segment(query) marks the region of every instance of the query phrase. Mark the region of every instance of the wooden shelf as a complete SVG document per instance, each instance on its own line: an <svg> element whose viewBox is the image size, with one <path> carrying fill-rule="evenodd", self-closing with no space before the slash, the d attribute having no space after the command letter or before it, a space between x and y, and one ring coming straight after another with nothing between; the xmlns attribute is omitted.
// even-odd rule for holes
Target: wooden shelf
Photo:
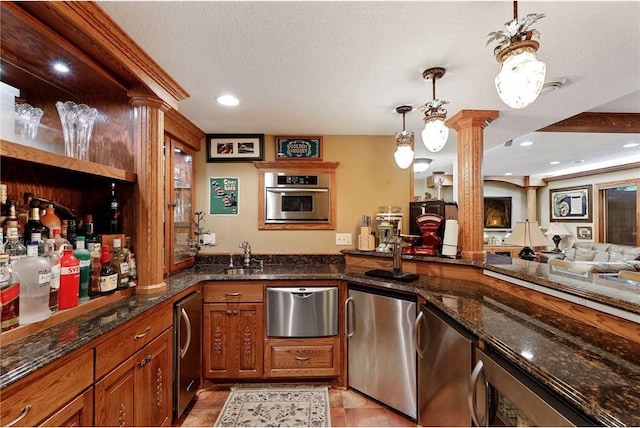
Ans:
<svg viewBox="0 0 640 428"><path fill-rule="evenodd" d="M136 183L137 179L136 173L92 162L79 160L66 156L54 153L47 152L42 150L3 140L0 140L0 152L3 157L14 159L40 165L53 167L75 172L79 172L126 182Z"/></svg>

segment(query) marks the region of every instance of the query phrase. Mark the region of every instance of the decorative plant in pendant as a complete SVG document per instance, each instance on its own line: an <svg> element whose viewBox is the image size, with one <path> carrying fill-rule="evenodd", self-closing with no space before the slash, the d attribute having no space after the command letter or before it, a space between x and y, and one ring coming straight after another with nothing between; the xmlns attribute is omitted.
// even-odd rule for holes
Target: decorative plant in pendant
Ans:
<svg viewBox="0 0 640 428"><path fill-rule="evenodd" d="M496 88L501 99L510 107L519 109L528 106L537 98L544 83L546 72L546 64L536 58L536 53L539 47L538 40L541 34L530 26L546 15L543 14L529 14L519 21L517 13L517 1L513 1L514 18L505 24L505 29L489 33L487 45L497 40L497 45L494 49L494 54L497 60L501 65L501 70L495 79Z"/></svg>

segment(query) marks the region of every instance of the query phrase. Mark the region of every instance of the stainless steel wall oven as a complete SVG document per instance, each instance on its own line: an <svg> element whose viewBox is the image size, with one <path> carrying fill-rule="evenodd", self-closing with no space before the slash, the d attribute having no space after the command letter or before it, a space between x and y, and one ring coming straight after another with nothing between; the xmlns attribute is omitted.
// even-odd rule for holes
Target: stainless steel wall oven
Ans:
<svg viewBox="0 0 640 428"><path fill-rule="evenodd" d="M292 223L299 222L330 223L331 203L331 175L327 173L321 173L313 175L291 175L275 172L269 172L264 175L265 185L265 223Z"/></svg>

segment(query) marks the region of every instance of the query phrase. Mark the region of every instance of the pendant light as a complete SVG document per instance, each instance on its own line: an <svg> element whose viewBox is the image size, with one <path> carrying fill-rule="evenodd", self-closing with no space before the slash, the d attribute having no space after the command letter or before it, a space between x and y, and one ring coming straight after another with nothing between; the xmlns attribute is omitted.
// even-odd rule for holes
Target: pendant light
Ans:
<svg viewBox="0 0 640 428"><path fill-rule="evenodd" d="M532 24L546 15L542 14L528 14L523 20L518 21L517 1L513 1L513 8L514 18L505 24L505 30L496 31L489 34L487 44L497 40L498 44L494 49L494 54L497 60L501 65L501 69L495 80L495 86L500 97L509 107L520 109L526 107L536 100L543 86L546 73L546 64L536 58L536 54L539 44L535 39L539 38L539 31L529 28Z"/></svg>
<svg viewBox="0 0 640 428"><path fill-rule="evenodd" d="M447 112L443 107L448 101L436 99L436 80L444 76L446 69L441 67L428 68L423 73L423 79L432 79L432 100L423 106L424 116L423 120L425 124L425 127L421 134L423 143L428 150L432 152L437 152L443 149L448 139L449 131L445 124Z"/></svg>
<svg viewBox="0 0 640 428"><path fill-rule="evenodd" d="M396 108L396 112L402 114L402 131L396 132L395 137L397 147L394 156L397 166L402 169L407 169L413 161L414 153L413 149L414 141L414 133L405 130L405 114L413 110L411 106L402 105Z"/></svg>

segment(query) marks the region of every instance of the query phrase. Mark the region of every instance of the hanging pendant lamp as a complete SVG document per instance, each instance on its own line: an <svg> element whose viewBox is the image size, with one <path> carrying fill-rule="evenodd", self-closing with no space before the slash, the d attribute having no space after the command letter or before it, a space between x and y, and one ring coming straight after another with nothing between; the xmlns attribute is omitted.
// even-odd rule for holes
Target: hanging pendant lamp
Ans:
<svg viewBox="0 0 640 428"><path fill-rule="evenodd" d="M436 99L436 80L444 76L446 71L445 68L440 67L428 68L423 73L423 79L432 79L432 100L423 106L424 116L423 120L425 124L425 127L421 134L423 143L428 150L432 152L437 152L443 149L447 142L449 131L445 124L447 112L443 107L448 101Z"/></svg>
<svg viewBox="0 0 640 428"><path fill-rule="evenodd" d="M543 86L546 73L546 64L538 60L536 54L540 44L536 40L540 35L538 30L528 28L538 20L544 17L544 14L528 14L523 20L518 20L517 1L513 1L514 18L505 24L505 30L491 32L488 37L487 45L494 41L498 41L498 45L494 49L494 54L497 60L501 65L501 69L495 80L495 85L500 98L510 107L518 109L525 108L536 100Z"/></svg>
<svg viewBox="0 0 640 428"><path fill-rule="evenodd" d="M395 137L397 147L394 156L395 161L398 167L402 169L407 169L413 161L414 155L413 147L414 143L414 133L405 130L405 114L412 111L412 107L404 105L396 108L396 112L402 114L402 131L396 132Z"/></svg>

